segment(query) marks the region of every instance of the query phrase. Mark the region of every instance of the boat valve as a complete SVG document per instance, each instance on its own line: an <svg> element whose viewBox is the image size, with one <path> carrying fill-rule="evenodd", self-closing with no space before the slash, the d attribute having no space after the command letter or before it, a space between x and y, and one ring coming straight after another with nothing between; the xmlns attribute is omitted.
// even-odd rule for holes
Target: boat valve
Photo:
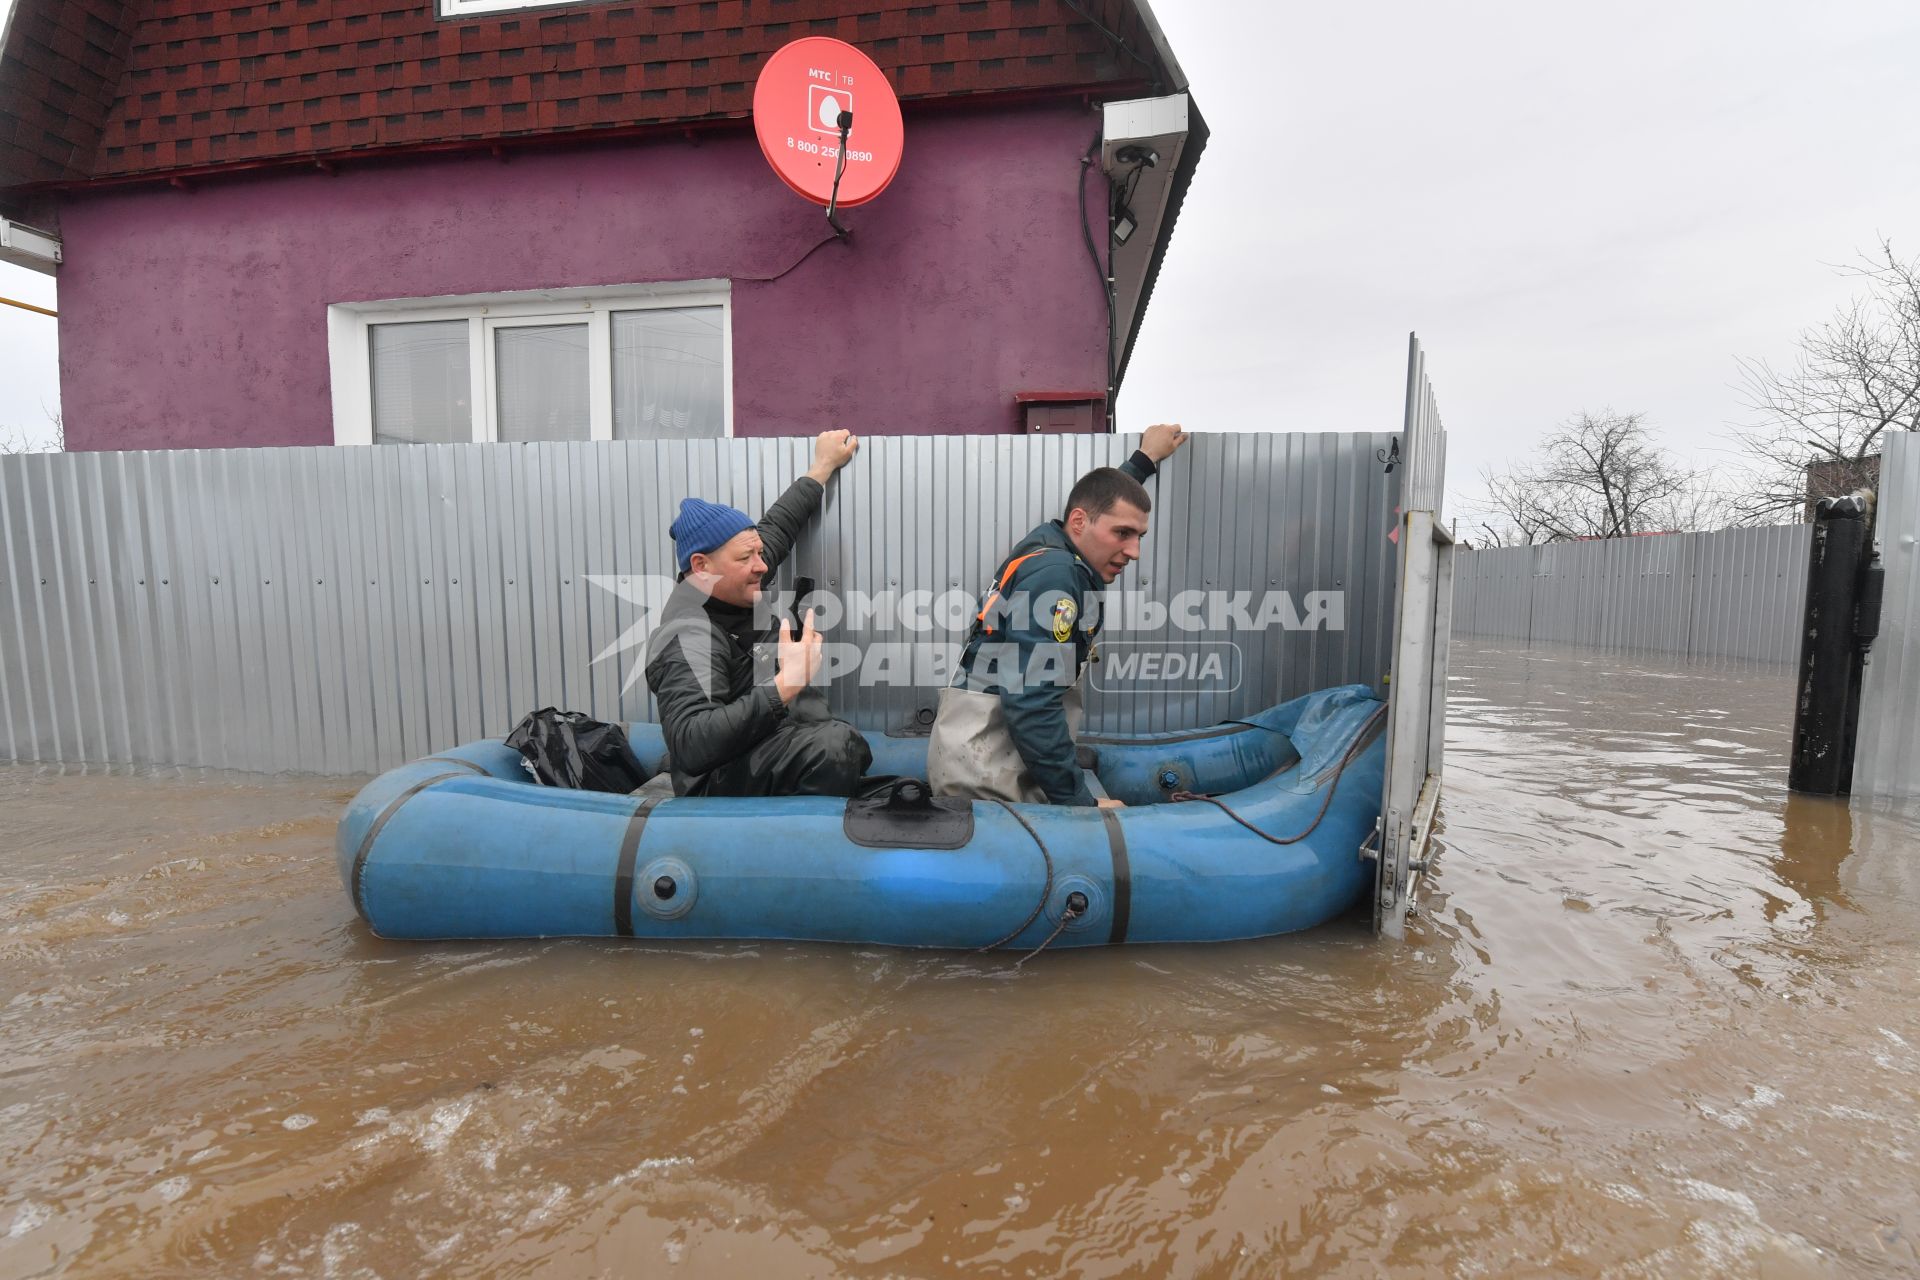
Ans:
<svg viewBox="0 0 1920 1280"><path fill-rule="evenodd" d="M669 856L656 858L639 868L633 880L635 906L654 920L669 921L685 918L695 907L700 895L699 877L692 866L681 858Z"/></svg>
<svg viewBox="0 0 1920 1280"><path fill-rule="evenodd" d="M1161 771L1159 778L1159 783L1162 788L1170 791L1175 789L1179 784L1180 778L1177 772L1171 769Z"/></svg>
<svg viewBox="0 0 1920 1280"><path fill-rule="evenodd" d="M1065 917L1069 919L1084 915L1089 909L1089 901L1084 892L1076 891L1069 894L1065 903Z"/></svg>

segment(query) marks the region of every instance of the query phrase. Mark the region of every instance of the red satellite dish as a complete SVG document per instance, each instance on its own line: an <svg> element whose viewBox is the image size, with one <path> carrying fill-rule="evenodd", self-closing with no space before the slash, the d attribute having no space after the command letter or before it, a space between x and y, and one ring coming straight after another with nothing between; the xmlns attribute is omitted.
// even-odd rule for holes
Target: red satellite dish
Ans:
<svg viewBox="0 0 1920 1280"><path fill-rule="evenodd" d="M842 110L852 114L838 196L840 208L859 206L882 192L897 173L903 149L904 128L898 101L883 72L856 47L827 37L807 37L776 50L759 75L754 93L753 112L756 134L764 155L782 180L800 196L825 207L832 198L841 137L837 121Z"/></svg>

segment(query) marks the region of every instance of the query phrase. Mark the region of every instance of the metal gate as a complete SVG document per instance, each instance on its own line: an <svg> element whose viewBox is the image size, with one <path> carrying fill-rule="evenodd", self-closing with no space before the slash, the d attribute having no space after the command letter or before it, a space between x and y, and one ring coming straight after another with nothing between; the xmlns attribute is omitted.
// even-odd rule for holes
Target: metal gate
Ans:
<svg viewBox="0 0 1920 1280"><path fill-rule="evenodd" d="M1885 574L1880 633L1869 655L1862 690L1852 783L1853 796L1873 800L1920 798L1920 436L1904 432L1888 432L1882 457L1875 535Z"/></svg>
<svg viewBox="0 0 1920 1280"><path fill-rule="evenodd" d="M1453 577L1453 540L1442 522L1446 439L1418 335L1410 335L1407 393L1401 456L1406 476L1401 495L1386 771L1378 844L1374 919L1376 931L1391 938L1403 937L1405 917L1425 864L1440 797Z"/></svg>

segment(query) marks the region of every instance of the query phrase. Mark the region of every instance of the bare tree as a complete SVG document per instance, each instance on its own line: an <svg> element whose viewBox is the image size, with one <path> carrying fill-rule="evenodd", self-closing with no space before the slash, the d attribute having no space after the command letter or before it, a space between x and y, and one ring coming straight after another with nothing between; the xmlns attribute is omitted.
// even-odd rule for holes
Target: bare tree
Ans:
<svg viewBox="0 0 1920 1280"><path fill-rule="evenodd" d="M60 413L50 413L48 418L52 426L51 440L44 442L36 442L20 429L12 427L0 427L0 455L13 455L40 452L64 452L66 447L63 417Z"/></svg>
<svg viewBox="0 0 1920 1280"><path fill-rule="evenodd" d="M1621 414L1608 410L1598 414L1580 413L1542 440L1535 461L1516 465L1504 473L1482 472L1488 495L1488 521L1481 523L1492 545L1514 545L1716 527L1721 522L1722 504L1702 473L1682 467L1654 440L1643 413Z"/></svg>
<svg viewBox="0 0 1920 1280"><path fill-rule="evenodd" d="M1465 541L1469 547L1496 548L1530 545L1528 539L1514 526L1496 514L1488 513L1485 518L1475 520ZM1483 479L1491 479L1484 472Z"/></svg>
<svg viewBox="0 0 1920 1280"><path fill-rule="evenodd" d="M1841 307L1829 321L1801 333L1793 366L1780 370L1763 360L1740 360L1743 388L1753 419L1737 436L1753 462L1749 479L1736 503L1741 518L1757 524L1796 517L1810 499L1809 486L1830 494L1877 483L1878 459L1887 431L1920 429L1920 259L1902 260L1884 236L1877 250L1838 270L1866 282L1864 294Z"/></svg>

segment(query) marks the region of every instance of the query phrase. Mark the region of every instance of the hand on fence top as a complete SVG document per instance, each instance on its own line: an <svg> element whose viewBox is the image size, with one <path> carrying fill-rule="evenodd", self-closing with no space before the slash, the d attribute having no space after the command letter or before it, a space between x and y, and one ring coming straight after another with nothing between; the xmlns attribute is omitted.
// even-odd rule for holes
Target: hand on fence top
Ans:
<svg viewBox="0 0 1920 1280"><path fill-rule="evenodd" d="M1148 427L1143 434L1139 447L1156 465L1168 458L1186 443L1190 437L1178 424L1158 424Z"/></svg>
<svg viewBox="0 0 1920 1280"><path fill-rule="evenodd" d="M809 470L808 474L823 484L839 469L852 459L860 444L850 430L830 430L820 433L816 438L813 466Z"/></svg>

